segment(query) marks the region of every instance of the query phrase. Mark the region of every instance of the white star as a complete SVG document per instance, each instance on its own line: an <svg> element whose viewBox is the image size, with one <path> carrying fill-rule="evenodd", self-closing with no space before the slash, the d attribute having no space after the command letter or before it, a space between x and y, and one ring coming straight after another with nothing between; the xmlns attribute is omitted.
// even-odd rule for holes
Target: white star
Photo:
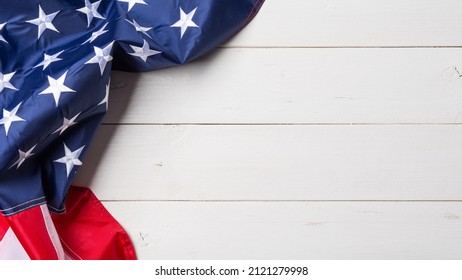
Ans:
<svg viewBox="0 0 462 280"><path fill-rule="evenodd" d="M109 30L104 30L108 24L107 22L102 28L97 31L92 33L91 37L85 41L82 45L87 43L90 42L90 43L92 42L96 39L101 35L107 32Z"/></svg>
<svg viewBox="0 0 462 280"><path fill-rule="evenodd" d="M8 43L1 34L0 37L0 41L2 41L6 43ZM2 23L1 25L0 23L0 32L1 32L6 23Z"/></svg>
<svg viewBox="0 0 462 280"><path fill-rule="evenodd" d="M113 43L108 44L104 49L99 48L95 46L94 48L95 54L96 55L84 64L99 64L101 74L102 76L105 69L107 63L113 59L114 58L110 55L112 49Z"/></svg>
<svg viewBox="0 0 462 280"><path fill-rule="evenodd" d="M151 38L153 38L146 32L148 31L152 29L152 28L147 27L143 27L138 24L134 19L133 22L132 22L127 19L125 20L135 27L135 30L138 32L140 32Z"/></svg>
<svg viewBox="0 0 462 280"><path fill-rule="evenodd" d="M143 46L141 47L139 47L131 45L129 46L133 49L134 53L129 53L130 55L139 57L145 62L147 62L147 58L150 56L155 55L161 53L160 51L150 49L149 44L145 41L147 40L143 40Z"/></svg>
<svg viewBox="0 0 462 280"><path fill-rule="evenodd" d="M88 0L85 0L85 7L76 10L83 13L87 15L88 27L89 27L91 22L93 19L94 18L105 19L104 17L99 14L97 10L101 2L101 0L94 3L92 3Z"/></svg>
<svg viewBox="0 0 462 280"><path fill-rule="evenodd" d="M106 104L106 111L108 111L108 103L109 93L109 89L110 89L109 85L110 84L106 85L106 94L102 101L98 104L98 106L104 104Z"/></svg>
<svg viewBox="0 0 462 280"><path fill-rule="evenodd" d="M8 74L4 74L0 72L0 93L2 92L4 88L8 88L13 90L17 90L10 82L11 78L13 77L16 72L13 72Z"/></svg>
<svg viewBox="0 0 462 280"><path fill-rule="evenodd" d="M13 110L9 111L5 109L3 109L3 117L4 118L0 119L0 125L3 123L6 134L6 136L8 136L8 132L10 127L13 122L24 121L26 121L17 115L17 112L21 104L20 102Z"/></svg>
<svg viewBox="0 0 462 280"><path fill-rule="evenodd" d="M49 29L59 33L59 32L53 24L52 21L53 21L55 17L60 11L50 14L49 15L45 14L40 5L39 6L39 17L35 19L27 21L27 22L38 26L38 39L40 38L43 32L47 29Z"/></svg>
<svg viewBox="0 0 462 280"><path fill-rule="evenodd" d="M143 4L147 5L147 3L146 3L142 0L117 0L120 2L124 2L128 3L128 11L130 11L136 3L137 4Z"/></svg>
<svg viewBox="0 0 462 280"><path fill-rule="evenodd" d="M59 55L65 51L61 51L53 55L47 55L45 52L44 57L44 58L42 62L36 65L34 68L41 66L43 66L43 70L45 70L51 63L62 60L63 59L59 58Z"/></svg>
<svg viewBox="0 0 462 280"><path fill-rule="evenodd" d="M80 148L72 152L66 145L64 142L64 144L65 156L56 160L53 161L55 162L62 163L66 165L67 177L69 177L70 173L74 167L74 166L78 166L82 165L82 162L78 159L81 153L85 146L83 146Z"/></svg>
<svg viewBox="0 0 462 280"><path fill-rule="evenodd" d="M67 92L75 92L75 90L71 89L65 85L64 84L66 78L67 72L67 70L62 76L57 79L55 79L50 76L48 76L49 86L48 88L39 93L39 95L48 94L52 94L54 98L56 106L57 107L58 106L60 97L62 93Z"/></svg>
<svg viewBox="0 0 462 280"><path fill-rule="evenodd" d="M170 27L180 27L181 29L181 35L180 37L181 39L188 28L189 27L198 27L192 20L193 17L197 9L197 7L189 13L187 15L180 7L180 20L179 20Z"/></svg>
<svg viewBox="0 0 462 280"><path fill-rule="evenodd" d="M58 134L60 135L66 130L70 127L78 123L74 121L78 118L77 117L82 113L80 112L72 118L70 119L64 118L62 126L52 133L53 134L59 132L57 131L61 132Z"/></svg>
<svg viewBox="0 0 462 280"><path fill-rule="evenodd" d="M23 150L18 150L19 154L19 158L18 159L10 168L12 168L15 166L17 166L17 170L23 164L25 160L34 155L35 154L31 152L35 149L36 145L31 148L31 149L26 152L21 151Z"/></svg>

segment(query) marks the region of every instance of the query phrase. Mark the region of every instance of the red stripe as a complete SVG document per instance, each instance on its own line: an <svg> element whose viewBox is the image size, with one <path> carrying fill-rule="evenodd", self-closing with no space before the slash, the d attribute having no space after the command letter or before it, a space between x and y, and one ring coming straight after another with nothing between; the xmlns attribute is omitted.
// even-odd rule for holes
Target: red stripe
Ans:
<svg viewBox="0 0 462 280"><path fill-rule="evenodd" d="M128 235L120 225L110 214L96 197L89 189L80 187L71 187L68 192L66 203L66 212L62 214L52 214L53 221L60 237L65 253L73 259L83 259L87 260L102 259L110 259L127 260L136 259L135 251Z"/></svg>
<svg viewBox="0 0 462 280"><path fill-rule="evenodd" d="M0 216L0 243L3 238L9 227L9 225L6 219L1 215Z"/></svg>
<svg viewBox="0 0 462 280"><path fill-rule="evenodd" d="M31 208L11 216L5 217L5 218L20 242L31 259L45 259L47 260L58 259L55 247L49 236L44 220L40 206L35 206Z"/></svg>
<svg viewBox="0 0 462 280"><path fill-rule="evenodd" d="M36 206L11 216L6 217L0 216L0 241L10 227L31 259L52 259L65 258L63 250L68 257L72 259L136 259L135 251L128 235L118 222L114 219L90 190L85 188L71 187L68 193L66 204L66 212L62 214L51 214L51 220L46 206Z"/></svg>

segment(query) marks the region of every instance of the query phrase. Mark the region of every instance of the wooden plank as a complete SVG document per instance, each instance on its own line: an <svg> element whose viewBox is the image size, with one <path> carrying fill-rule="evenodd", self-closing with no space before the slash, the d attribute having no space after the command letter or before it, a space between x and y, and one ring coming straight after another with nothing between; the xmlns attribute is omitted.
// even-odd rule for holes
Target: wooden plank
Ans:
<svg viewBox="0 0 462 280"><path fill-rule="evenodd" d="M313 202L309 203L277 202L143 202L108 202L104 204L125 228L131 236L140 259L458 259L462 258L462 203L434 202Z"/></svg>
<svg viewBox="0 0 462 280"><path fill-rule="evenodd" d="M275 47L283 47L354 46L462 46L461 28L462 24L462 2L458 0L364 0L269 0L263 5L262 9L252 23L227 45L231 47L250 47L254 46Z"/></svg>
<svg viewBox="0 0 462 280"><path fill-rule="evenodd" d="M131 125L127 126L104 126L95 140L75 181L78 185L91 186L101 199L118 200L329 200L462 200L462 125L408 125L354 126L342 125L318 126L282 125L254 126L215 125L167 126L148 125L142 126Z"/></svg>
<svg viewBox="0 0 462 280"><path fill-rule="evenodd" d="M119 72L113 72L109 112L105 123L460 123L462 119L461 109L462 105L462 48L456 49L228 49L220 51L208 59L189 65L148 73L138 74Z"/></svg>

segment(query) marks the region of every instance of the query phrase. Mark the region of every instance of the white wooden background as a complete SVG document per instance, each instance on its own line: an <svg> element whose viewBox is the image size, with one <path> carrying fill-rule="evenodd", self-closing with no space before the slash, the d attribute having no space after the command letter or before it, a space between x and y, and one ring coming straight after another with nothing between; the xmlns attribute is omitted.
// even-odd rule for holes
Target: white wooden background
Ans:
<svg viewBox="0 0 462 280"><path fill-rule="evenodd" d="M140 259L462 259L462 0L267 0L258 16L245 30L213 54L189 65L145 74L113 73L109 114L94 143L76 180L77 184L89 186L132 236Z"/></svg>

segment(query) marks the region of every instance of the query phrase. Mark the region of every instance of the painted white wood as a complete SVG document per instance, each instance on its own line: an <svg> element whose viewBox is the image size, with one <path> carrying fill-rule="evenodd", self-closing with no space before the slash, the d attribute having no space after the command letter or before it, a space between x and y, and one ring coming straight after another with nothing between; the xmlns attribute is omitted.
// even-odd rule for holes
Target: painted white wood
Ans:
<svg viewBox="0 0 462 280"><path fill-rule="evenodd" d="M127 126L104 126L95 140L75 181L78 185L91 186L100 198L106 200L351 200L462 200L462 125L369 125L365 126L333 125L314 126L286 125L275 126L249 125L197 125L185 126L131 125Z"/></svg>
<svg viewBox="0 0 462 280"><path fill-rule="evenodd" d="M462 46L462 32L460 28L462 24L462 2L458 0L328 0L267 0L263 6L261 11L250 25L240 33L227 45L232 47L275 46L283 47L326 46Z"/></svg>
<svg viewBox="0 0 462 280"><path fill-rule="evenodd" d="M130 233L140 259L460 259L462 255L462 171L462 126L442 123L462 124L462 48L421 48L462 46L462 0L267 0L256 20L213 55L189 65L143 74L113 72L109 114L103 126L93 143L75 182L92 188L108 209Z"/></svg>
<svg viewBox="0 0 462 280"><path fill-rule="evenodd" d="M199 62L164 70L141 74L113 72L109 111L105 123L460 123L462 119L462 49L431 49L225 49Z"/></svg>
<svg viewBox="0 0 462 280"><path fill-rule="evenodd" d="M139 258L144 259L458 259L462 258L462 203L408 202L297 202L129 202L106 202L104 206L124 225L134 242Z"/></svg>

